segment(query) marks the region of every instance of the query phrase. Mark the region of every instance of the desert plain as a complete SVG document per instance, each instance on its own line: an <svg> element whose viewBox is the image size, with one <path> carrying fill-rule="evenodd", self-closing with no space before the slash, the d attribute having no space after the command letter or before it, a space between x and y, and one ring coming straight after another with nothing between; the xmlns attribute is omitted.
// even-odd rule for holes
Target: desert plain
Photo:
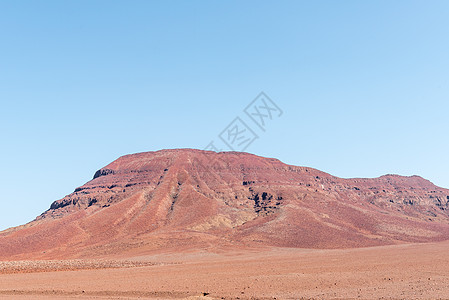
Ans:
<svg viewBox="0 0 449 300"><path fill-rule="evenodd" d="M223 249L182 252L156 253L151 255L109 259L96 259L97 264L90 260L29 262L9 262L7 266L3 262L0 277L0 299L325 299L449 299L449 257L447 253L449 242L421 244L409 244L351 249L306 249L284 248Z"/></svg>

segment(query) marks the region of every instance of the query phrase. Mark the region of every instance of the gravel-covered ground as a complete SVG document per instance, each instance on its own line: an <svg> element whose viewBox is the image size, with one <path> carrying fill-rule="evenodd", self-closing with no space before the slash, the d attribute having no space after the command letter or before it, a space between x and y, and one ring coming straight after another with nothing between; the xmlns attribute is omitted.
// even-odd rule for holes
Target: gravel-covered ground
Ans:
<svg viewBox="0 0 449 300"><path fill-rule="evenodd" d="M161 253L146 256L136 252L135 256L97 260L80 260L9 262L0 263L3 272L10 272L15 274L0 274L0 300L57 299L203 299L249 300L298 299L449 299L449 241L445 242L424 244L408 244L368 248L325 250L283 248L261 249L230 249L212 253L203 251L195 252Z"/></svg>
<svg viewBox="0 0 449 300"><path fill-rule="evenodd" d="M23 273L45 272L64 271L76 270L93 269L125 268L142 267L157 265L153 262L120 260L41 260L39 261L0 261L0 274Z"/></svg>

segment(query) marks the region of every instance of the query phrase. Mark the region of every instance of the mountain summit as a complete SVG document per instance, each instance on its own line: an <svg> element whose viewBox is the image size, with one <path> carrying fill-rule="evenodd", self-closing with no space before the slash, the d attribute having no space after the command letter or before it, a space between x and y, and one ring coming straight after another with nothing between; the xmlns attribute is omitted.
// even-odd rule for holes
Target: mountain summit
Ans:
<svg viewBox="0 0 449 300"><path fill-rule="evenodd" d="M93 179L62 199L52 203L50 209L30 223L0 232L0 259L77 257L99 257L193 248L216 249L223 247L248 247L271 246L311 248L336 248L359 247L393 244L405 242L427 242L449 239L449 190L438 187L418 176L407 177L388 175L373 179L342 179L311 168L287 165L276 159L259 157L248 153L228 152L219 153L189 149L178 149L141 153L123 156L95 173Z"/></svg>

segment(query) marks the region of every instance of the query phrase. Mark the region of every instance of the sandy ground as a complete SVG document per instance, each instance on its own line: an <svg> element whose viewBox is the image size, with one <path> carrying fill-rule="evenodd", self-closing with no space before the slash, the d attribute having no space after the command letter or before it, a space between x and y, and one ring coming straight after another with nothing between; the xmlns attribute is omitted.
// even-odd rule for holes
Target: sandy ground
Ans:
<svg viewBox="0 0 449 300"><path fill-rule="evenodd" d="M224 250L213 253L201 251L197 252L162 254L129 258L120 265L120 259L109 261L14 262L0 264L0 299L218 299L331 299L449 299L449 242L427 244L414 244L357 249L337 250L315 250L276 248L253 250Z"/></svg>

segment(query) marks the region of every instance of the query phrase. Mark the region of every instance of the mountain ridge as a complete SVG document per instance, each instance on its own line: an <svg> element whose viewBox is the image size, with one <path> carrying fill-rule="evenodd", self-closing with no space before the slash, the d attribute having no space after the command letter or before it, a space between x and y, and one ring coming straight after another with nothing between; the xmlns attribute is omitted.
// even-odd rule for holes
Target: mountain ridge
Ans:
<svg viewBox="0 0 449 300"><path fill-rule="evenodd" d="M377 178L361 178L343 179L312 168L287 165L274 158L265 158L252 154L236 152L214 152L191 149L172 149L124 155L97 171L91 180L60 200L53 202L47 211L26 225L0 232L0 259L23 258L83 257L115 255L132 251L151 252L163 249L196 247L213 249L232 246L251 247L269 246L311 248L340 248L374 246L410 242L427 242L449 239L449 190L440 188L420 176L383 175Z"/></svg>

